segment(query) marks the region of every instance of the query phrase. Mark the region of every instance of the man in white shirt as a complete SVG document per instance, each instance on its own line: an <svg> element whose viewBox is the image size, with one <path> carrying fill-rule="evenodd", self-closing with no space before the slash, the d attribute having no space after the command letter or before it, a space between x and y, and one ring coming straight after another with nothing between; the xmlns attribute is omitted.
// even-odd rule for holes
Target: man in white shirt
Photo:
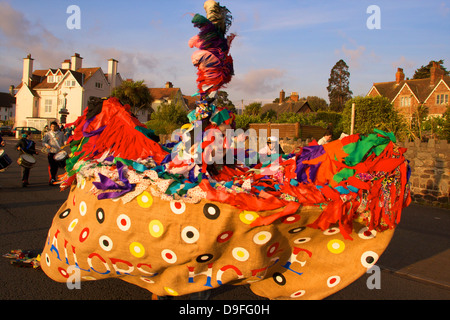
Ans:
<svg viewBox="0 0 450 320"><path fill-rule="evenodd" d="M332 133L328 130L327 129L323 137L318 141L318 145L323 145L331 141L332 139Z"/></svg>
<svg viewBox="0 0 450 320"><path fill-rule="evenodd" d="M264 147L259 150L260 159L264 162L268 160L273 154L277 154L281 155L285 153L284 152L279 144L277 137L273 136L267 138L267 143Z"/></svg>
<svg viewBox="0 0 450 320"><path fill-rule="evenodd" d="M59 152L64 144L65 140L64 133L60 131L57 122L52 122L50 126L50 131L46 133L43 139L43 146L47 148L48 152L48 159L49 167L48 165L49 175L49 185L55 185L57 178L57 174L59 166L58 162L54 158L55 154Z"/></svg>

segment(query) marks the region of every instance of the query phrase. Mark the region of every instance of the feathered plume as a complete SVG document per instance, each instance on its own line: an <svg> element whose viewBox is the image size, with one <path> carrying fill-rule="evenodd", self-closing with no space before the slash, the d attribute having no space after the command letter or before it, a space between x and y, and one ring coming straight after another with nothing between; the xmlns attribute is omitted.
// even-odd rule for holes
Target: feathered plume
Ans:
<svg viewBox="0 0 450 320"><path fill-rule="evenodd" d="M232 58L229 54L230 45L235 36L234 34L227 36L226 35L231 24L232 18L230 11L226 8L213 0L207 0L204 5L207 17L197 14L193 17L192 22L194 26L200 29L199 34L191 38L189 42L189 47L197 47L199 50L192 55L192 64L198 68L197 85L201 96L205 96L217 91L226 84L230 82L231 78L234 74L233 62Z"/></svg>
<svg viewBox="0 0 450 320"><path fill-rule="evenodd" d="M230 25L231 27L232 19L231 12L224 6L219 6L221 5L213 0L209 0L204 3L204 8L207 14L207 19L213 23L220 32L224 35L228 32Z"/></svg>

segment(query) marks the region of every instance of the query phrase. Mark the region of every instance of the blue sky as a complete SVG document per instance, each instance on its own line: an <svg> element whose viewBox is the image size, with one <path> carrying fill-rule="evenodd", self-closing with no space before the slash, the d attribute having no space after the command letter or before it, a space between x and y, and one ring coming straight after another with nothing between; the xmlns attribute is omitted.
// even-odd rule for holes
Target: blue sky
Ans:
<svg viewBox="0 0 450 320"><path fill-rule="evenodd" d="M331 69L340 58L349 65L351 89L354 95L366 95L373 82L394 81L397 67L403 67L406 77L412 77L415 69L433 60L445 59L444 66L450 71L450 1L436 0L361 1L353 0L315 1L307 0L229 0L219 2L231 11L234 19L230 31L237 34L230 51L234 60L235 76L226 89L231 100L240 106L243 99L246 105L253 101L270 102L277 97L282 88L288 95L295 91L302 96L315 95L328 100L327 87ZM21 80L23 58L30 52L35 60L35 69L55 68L76 52L83 56L83 67L101 67L106 72L108 58L119 59L119 71L125 79L144 80L148 87L161 87L169 80L185 94L190 95L196 92L196 69L192 66L190 57L195 50L188 47L188 40L199 31L191 25L191 13L204 14L203 0L127 1L86 1L66 0L40 1L24 0L18 1L0 0L0 91L7 91L10 84L18 85ZM70 5L78 5L81 11L81 29L69 30L65 24L70 15L66 11ZM366 21L372 15L366 11L371 4L380 7L381 29L367 29Z"/></svg>

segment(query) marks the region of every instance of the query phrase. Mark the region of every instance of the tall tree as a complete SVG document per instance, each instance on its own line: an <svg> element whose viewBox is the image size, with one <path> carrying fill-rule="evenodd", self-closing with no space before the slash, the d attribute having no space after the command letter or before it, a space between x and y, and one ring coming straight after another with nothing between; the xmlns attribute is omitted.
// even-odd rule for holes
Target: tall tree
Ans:
<svg viewBox="0 0 450 320"><path fill-rule="evenodd" d="M117 97L123 104L129 104L131 107L131 112L135 113L140 110L145 109L151 110L151 105L154 100L149 91L147 86L144 84L144 80L138 81L131 81L123 81L121 85L113 90L111 96Z"/></svg>
<svg viewBox="0 0 450 320"><path fill-rule="evenodd" d="M234 113L237 113L235 106L231 100L229 100L228 95L229 94L225 91L218 91L218 95L214 103L217 107L225 107L229 110Z"/></svg>
<svg viewBox="0 0 450 320"><path fill-rule="evenodd" d="M433 62L436 62L444 72L444 75L448 75L450 74L449 70L448 72L444 66L443 67L444 60L440 59L442 60L436 61L430 61L428 65L424 66L422 66L416 70L413 76L413 79L419 79L430 78L430 70L432 66Z"/></svg>
<svg viewBox="0 0 450 320"><path fill-rule="evenodd" d="M330 103L330 110L340 112L344 109L345 103L347 100L351 99L352 93L349 88L349 81L350 73L348 70L349 68L345 61L341 59L334 66L331 71L327 89Z"/></svg>

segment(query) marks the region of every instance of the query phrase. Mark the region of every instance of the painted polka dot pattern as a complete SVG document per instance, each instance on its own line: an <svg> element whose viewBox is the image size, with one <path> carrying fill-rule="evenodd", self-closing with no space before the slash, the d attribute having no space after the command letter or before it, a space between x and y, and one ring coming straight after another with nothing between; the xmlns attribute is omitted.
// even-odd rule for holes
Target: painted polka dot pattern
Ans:
<svg viewBox="0 0 450 320"><path fill-rule="evenodd" d="M131 220L128 216L124 214L120 214L117 218L117 220L116 220L118 228L122 231L127 231L130 229L131 225Z"/></svg>
<svg viewBox="0 0 450 320"><path fill-rule="evenodd" d="M365 226L359 224L352 233L353 240L346 240L337 226L323 230L306 227L322 212L317 208L302 208L298 213L287 215L266 226L254 226L255 221L271 213L242 210L226 205L204 200L199 203L186 203L182 199L167 201L153 195L151 190L147 189L125 205L115 199L98 200L86 191L91 189L91 181L81 181L78 188L71 191L70 199L56 215L43 252L41 266L45 272L62 281L68 278L68 266L76 263L80 269L82 280L96 280L117 276L160 295L178 296L218 286L227 283L249 285L253 292L271 299L320 299L347 286L355 274L362 274L376 263L384 245L388 243L393 233L370 230ZM314 264L314 259L321 259L327 263ZM312 284L305 280L313 276L315 280ZM328 264L334 267L327 269Z"/></svg>
<svg viewBox="0 0 450 320"><path fill-rule="evenodd" d="M173 213L178 214L182 214L186 209L186 204L182 201L178 201L172 200L174 201L170 201L170 208Z"/></svg>
<svg viewBox="0 0 450 320"><path fill-rule="evenodd" d="M194 227L192 226L188 226L184 228L181 233L181 238L182 238L184 242L191 244L196 242L199 240L200 234L198 230Z"/></svg>
<svg viewBox="0 0 450 320"><path fill-rule="evenodd" d="M151 194L149 192L145 191L137 197L137 202L141 208L148 208L152 206L153 202L153 198Z"/></svg>
<svg viewBox="0 0 450 320"><path fill-rule="evenodd" d="M148 228L150 233L153 237L157 238L161 237L164 232L164 227L161 222L162 221L157 220L153 220L149 223L149 227Z"/></svg>

